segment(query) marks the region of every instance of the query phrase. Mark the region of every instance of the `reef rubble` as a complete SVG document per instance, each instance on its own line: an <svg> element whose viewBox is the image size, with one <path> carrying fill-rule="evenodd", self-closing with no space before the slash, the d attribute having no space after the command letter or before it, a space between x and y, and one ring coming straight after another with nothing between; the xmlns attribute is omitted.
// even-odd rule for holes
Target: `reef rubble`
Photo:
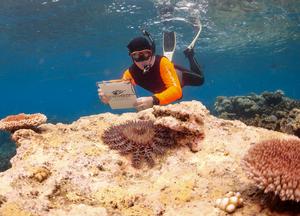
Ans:
<svg viewBox="0 0 300 216"><path fill-rule="evenodd" d="M216 200L230 192L238 193L243 199L243 206L236 209L234 215L286 215L285 212L272 211L261 203L263 196L243 171L241 164L241 160L251 146L255 143L270 139L280 139L293 138L294 136L270 130L248 126L237 120L224 120L211 115L204 105L197 101L190 101L162 107L157 106L137 113L125 113L121 115L106 113L82 117L70 124L54 124L46 123L37 127L38 130L24 129L17 130L11 135L18 147L16 155L11 159L12 167L4 172L0 173L0 216L74 216L81 215L92 216L96 215L109 216L136 216L140 215L151 216L172 216L176 215L193 216L223 216L228 214L215 205ZM169 149L162 155L155 160L155 165L150 167L145 164L138 169L134 168L128 155L122 155L103 143L102 136L105 130L109 127L138 119L143 120L153 120L155 125L162 125L176 131L177 136L181 141L179 147Z"/></svg>

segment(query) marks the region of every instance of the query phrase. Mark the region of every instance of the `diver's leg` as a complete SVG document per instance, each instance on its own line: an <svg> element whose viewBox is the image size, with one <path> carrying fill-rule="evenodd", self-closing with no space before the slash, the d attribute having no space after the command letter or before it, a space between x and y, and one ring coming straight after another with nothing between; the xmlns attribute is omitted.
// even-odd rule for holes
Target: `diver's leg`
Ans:
<svg viewBox="0 0 300 216"><path fill-rule="evenodd" d="M180 83L181 87L184 87L183 78L183 71L177 68L175 68L177 75L178 78Z"/></svg>
<svg viewBox="0 0 300 216"><path fill-rule="evenodd" d="M200 75L193 72L186 68L176 64L174 64L179 81L180 81L181 87L188 86L196 86L200 85L202 78Z"/></svg>
<svg viewBox="0 0 300 216"><path fill-rule="evenodd" d="M183 73L183 78L185 85L202 85L204 82L204 75L202 70L200 66L194 56L194 50L189 48L183 51L185 55L188 59L190 66L190 71L188 72ZM187 80L189 82L186 82L186 78Z"/></svg>

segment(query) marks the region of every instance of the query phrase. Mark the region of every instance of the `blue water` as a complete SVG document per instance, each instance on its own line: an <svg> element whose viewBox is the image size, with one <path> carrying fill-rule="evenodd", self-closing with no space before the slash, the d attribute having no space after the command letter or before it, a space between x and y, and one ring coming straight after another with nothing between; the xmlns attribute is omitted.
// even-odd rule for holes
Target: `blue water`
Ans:
<svg viewBox="0 0 300 216"><path fill-rule="evenodd" d="M145 28L153 35L157 45L157 53L162 53L162 30L174 30L177 34L177 46L174 62L188 66L182 52L191 40L194 34L193 20L200 17L203 28L195 48L197 60L203 65L206 81L202 87L185 87L183 100L199 100L212 109L216 97L220 95L232 96L249 94L251 92L260 93L266 90L271 91L282 89L288 97L300 99L300 78L299 74L300 58L300 4L298 0L280 1L274 0L191 0L166 1L113 0L7 0L0 3L0 108L0 119L11 114L40 112L46 114L50 122L72 122L81 116L108 112L119 113L124 112L112 110L98 101L95 81L119 78L131 61L127 53L126 45L130 39L140 35L140 28ZM6 138L0 140L0 151L7 151ZM150 94L138 88L138 96Z"/></svg>

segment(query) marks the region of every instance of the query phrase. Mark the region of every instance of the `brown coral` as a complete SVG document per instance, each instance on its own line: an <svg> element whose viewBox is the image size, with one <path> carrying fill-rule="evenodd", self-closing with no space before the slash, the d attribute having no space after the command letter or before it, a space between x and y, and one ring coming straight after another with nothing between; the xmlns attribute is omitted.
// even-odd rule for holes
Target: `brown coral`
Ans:
<svg viewBox="0 0 300 216"><path fill-rule="evenodd" d="M47 117L44 115L40 113L32 114L26 114L22 113L17 115L12 115L8 116L0 121L0 130L4 130L8 131L13 132L19 129L26 129L30 128L30 129L38 126L46 122L47 121Z"/></svg>
<svg viewBox="0 0 300 216"><path fill-rule="evenodd" d="M149 166L154 166L153 154L161 154L165 153L166 149L171 147L175 145L175 141L172 137L170 132L169 134L167 129L160 127L154 125L152 121L145 120L139 120L137 121L129 121L123 124L111 127L105 131L102 137L103 141L107 144L113 149L119 150L120 153L124 154L128 154L132 153L132 164L135 168L139 168L141 166L141 162L145 159Z"/></svg>
<svg viewBox="0 0 300 216"><path fill-rule="evenodd" d="M33 173L31 177L35 180L39 182L43 182L45 180L49 177L51 173L48 168L44 167L38 167Z"/></svg>
<svg viewBox="0 0 300 216"><path fill-rule="evenodd" d="M260 142L251 147L243 159L242 164L249 178L255 181L259 188L263 189L265 193L272 192L279 196L281 200L294 200L300 202L300 139L293 139L283 140L273 139Z"/></svg>

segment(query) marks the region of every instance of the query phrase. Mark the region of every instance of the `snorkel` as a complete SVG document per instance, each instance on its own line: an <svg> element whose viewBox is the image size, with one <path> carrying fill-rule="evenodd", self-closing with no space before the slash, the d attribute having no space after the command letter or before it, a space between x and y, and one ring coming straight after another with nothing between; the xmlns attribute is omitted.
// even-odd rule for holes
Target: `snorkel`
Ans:
<svg viewBox="0 0 300 216"><path fill-rule="evenodd" d="M152 60L153 56L151 56L149 60L149 64L144 65L143 74L147 74L145 73L149 72L150 69L152 65L151 62L152 64Z"/></svg>
<svg viewBox="0 0 300 216"><path fill-rule="evenodd" d="M149 64L147 64L145 65L143 70L143 74L146 74L150 69L152 65L151 62L152 64L152 60L154 53L155 55L155 50L156 48L155 43L151 35L150 34L150 33L143 29L142 32L144 36L146 36L149 41L150 41L151 45L152 56L150 57Z"/></svg>
<svg viewBox="0 0 300 216"><path fill-rule="evenodd" d="M143 70L143 74L146 74L150 69L151 68L150 64L146 65L145 65Z"/></svg>

